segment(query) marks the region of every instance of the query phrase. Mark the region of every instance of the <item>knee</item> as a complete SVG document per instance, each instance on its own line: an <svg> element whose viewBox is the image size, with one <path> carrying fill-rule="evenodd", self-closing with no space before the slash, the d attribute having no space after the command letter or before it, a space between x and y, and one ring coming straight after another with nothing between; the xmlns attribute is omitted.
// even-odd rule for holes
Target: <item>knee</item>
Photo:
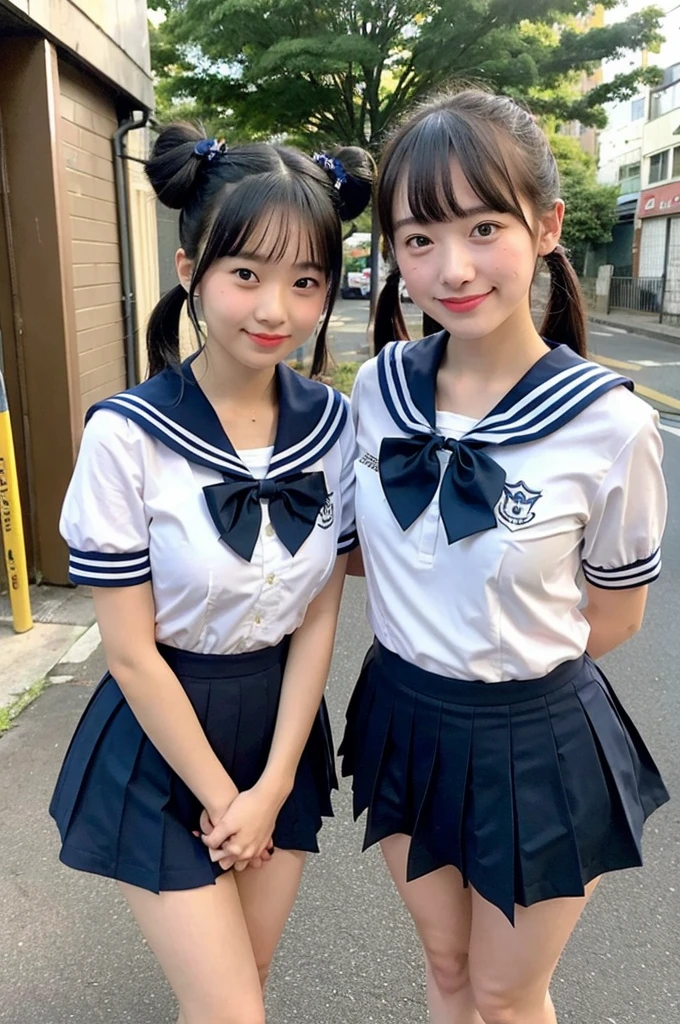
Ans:
<svg viewBox="0 0 680 1024"><path fill-rule="evenodd" d="M480 986L475 984L473 979L472 986L475 1004L479 1014L485 1024L524 1024L528 1018L533 1019L538 1008L532 1001L513 991L484 985Z"/></svg>
<svg viewBox="0 0 680 1024"><path fill-rule="evenodd" d="M429 972L439 992L445 997L455 995L464 989L469 983L468 957L467 953L442 949L443 950L426 949L425 953Z"/></svg>

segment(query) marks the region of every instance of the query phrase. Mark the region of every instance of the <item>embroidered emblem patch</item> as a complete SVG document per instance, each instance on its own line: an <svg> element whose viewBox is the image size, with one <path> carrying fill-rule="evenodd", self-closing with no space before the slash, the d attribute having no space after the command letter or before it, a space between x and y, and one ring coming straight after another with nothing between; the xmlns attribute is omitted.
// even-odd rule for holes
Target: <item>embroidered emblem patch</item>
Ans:
<svg viewBox="0 0 680 1024"><path fill-rule="evenodd" d="M377 472L379 466L378 459L373 455L369 453L364 453L359 460L359 463L365 465L369 468Z"/></svg>
<svg viewBox="0 0 680 1024"><path fill-rule="evenodd" d="M532 490L522 481L516 484L504 484L503 493L497 507L497 513L499 520L511 530L515 530L529 525L534 519L536 514L533 510L535 504L542 495L541 491Z"/></svg>
<svg viewBox="0 0 680 1024"><path fill-rule="evenodd" d="M319 513L318 524L321 529L329 529L332 525L334 521L334 512L333 493L331 492Z"/></svg>

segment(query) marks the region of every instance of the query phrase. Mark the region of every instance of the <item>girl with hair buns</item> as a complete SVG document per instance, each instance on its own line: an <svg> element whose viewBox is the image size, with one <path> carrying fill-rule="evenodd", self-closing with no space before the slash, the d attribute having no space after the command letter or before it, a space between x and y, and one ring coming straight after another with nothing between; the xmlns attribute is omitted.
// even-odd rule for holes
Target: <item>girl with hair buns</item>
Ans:
<svg viewBox="0 0 680 1024"><path fill-rule="evenodd" d="M666 504L656 412L632 394L630 382L585 358L585 324L577 280L559 243L564 210L556 166L545 136L529 113L508 98L468 89L425 104L396 132L382 159L378 190L380 223L397 262L381 298L376 334L381 351L359 371L352 401L358 444L356 514L375 640L352 698L343 745L343 774L353 776L355 815L368 809L365 845L378 842L424 946L430 1019L437 1024L555 1024L549 984L559 956L601 874L640 864L643 822L669 798L651 755L594 660L626 641L641 625L649 585L658 575ZM414 302L443 329L422 340L406 343L398 308L399 274ZM542 330L531 322L530 290L539 256L546 260L552 284Z"/></svg>
<svg viewBox="0 0 680 1024"><path fill-rule="evenodd" d="M90 408L75 471L65 500L60 529L70 548L70 578L92 587L108 668L78 725L60 773L50 808L62 837L61 860L71 867L117 879L180 1004L180 1024L252 1024L264 1020L263 989L271 959L298 891L306 853L318 850L317 836L336 784L329 725L322 697L330 661L347 555L355 542L353 503L355 439L346 399L324 384L298 375L284 361L317 330L312 374L324 367L326 330L342 272L341 220L361 213L371 198L372 160L354 147L312 158L286 147L262 144L227 147L185 123L161 131L146 170L160 201L180 211L179 284L159 301L148 327L149 380ZM198 302L207 333L197 352L180 364L178 326L184 302L200 337Z"/></svg>

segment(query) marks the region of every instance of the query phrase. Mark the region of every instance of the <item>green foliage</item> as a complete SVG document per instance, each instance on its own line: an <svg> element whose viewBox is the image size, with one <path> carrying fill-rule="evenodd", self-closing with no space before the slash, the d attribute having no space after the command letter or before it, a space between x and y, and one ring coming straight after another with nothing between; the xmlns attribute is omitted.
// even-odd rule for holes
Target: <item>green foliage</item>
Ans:
<svg viewBox="0 0 680 1024"><path fill-rule="evenodd" d="M613 225L616 221L616 202L619 187L600 185L596 179L596 167L594 159L584 152L576 139L554 133L549 139L559 167L561 184L561 194L566 206L562 242L569 252L577 272L582 271L588 246L594 246L611 241Z"/></svg>
<svg viewBox="0 0 680 1024"><path fill-rule="evenodd" d="M639 69L619 76L583 95L579 87L581 73L591 74L602 59L660 45L660 9L650 7L608 27L586 28L584 18L593 10L589 0L332 0L315 0L315 4L294 0L152 0L151 7L166 12L166 21L152 33L152 61L158 83L159 111L168 116L179 103L182 111L202 118L211 129L234 137L267 138L280 134L300 144L320 148L339 142L366 146L377 152L389 130L414 103L434 91L463 80L483 85L528 101L536 114L549 114L561 122L577 119L588 125L602 125L605 101L634 94L638 83L655 73ZM604 7L614 7L617 0L605 0Z"/></svg>

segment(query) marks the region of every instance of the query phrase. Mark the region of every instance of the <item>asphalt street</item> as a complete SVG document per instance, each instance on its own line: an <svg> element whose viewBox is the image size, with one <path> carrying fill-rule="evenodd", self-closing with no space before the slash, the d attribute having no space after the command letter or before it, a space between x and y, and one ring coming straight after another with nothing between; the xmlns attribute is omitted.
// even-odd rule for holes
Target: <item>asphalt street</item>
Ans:
<svg viewBox="0 0 680 1024"><path fill-rule="evenodd" d="M175 1005L164 980L111 882L68 870L57 862L57 834L46 810L57 771L73 728L104 665L100 647L86 662L58 669L73 680L50 687L0 742L0 1024L176 1024ZM680 686L677 669L680 649L680 426L672 415L662 417L671 508L664 550L664 572L651 591L644 631L602 663L655 755L674 799L649 820L645 843L646 867L603 879L558 968L553 988L560 1024L673 1024L680 1021ZM322 854L310 859L297 904L274 966L268 996L269 1022L282 1024L426 1024L420 946L375 850L361 854L361 827L352 823L348 787L344 784L335 801L336 817L322 831ZM680 397L680 346L617 334L604 326L591 333L591 349L598 356L640 366L636 379L649 389ZM349 695L370 637L364 617L364 581L349 579L327 695L337 738ZM348 331L343 358L358 358L362 330ZM350 327L360 327L358 310L347 317ZM642 366L643 359L663 366Z"/></svg>

